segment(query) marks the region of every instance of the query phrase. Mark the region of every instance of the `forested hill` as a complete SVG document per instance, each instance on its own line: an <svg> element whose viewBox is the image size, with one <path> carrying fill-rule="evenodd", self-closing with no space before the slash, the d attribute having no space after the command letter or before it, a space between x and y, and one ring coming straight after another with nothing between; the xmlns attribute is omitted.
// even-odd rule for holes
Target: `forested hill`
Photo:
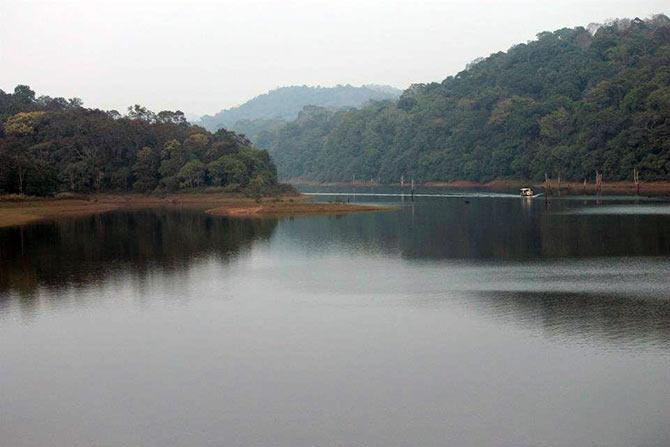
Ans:
<svg viewBox="0 0 670 447"><path fill-rule="evenodd" d="M360 179L379 179L383 182L397 182L401 175L415 177L418 181L463 179L485 181L497 178L539 179L546 174L576 180L593 177L596 170L603 172L606 179L624 179L630 177L634 168L640 169L643 180L670 179L670 19L660 15L646 20L619 20L600 26L581 27L540 33L536 40L474 62L463 71L438 83L414 85L404 92L398 101L379 102L361 109L337 112L313 107L305 109L296 121L260 136L256 142L269 150L282 178L327 181L349 181L354 176Z"/></svg>
<svg viewBox="0 0 670 447"><path fill-rule="evenodd" d="M20 193L34 195L46 195L67 191L77 192L132 191L145 192L214 187L232 191L244 190L259 194L276 187L276 170L266 151L255 149L247 139L223 129L213 134L201 127L188 124L182 112L163 111L156 114L138 105L129 108L127 115L123 116L115 111L104 111L84 108L78 99L51 98L44 96L37 98L29 86L16 86L13 94L0 91L0 193Z"/></svg>
<svg viewBox="0 0 670 447"><path fill-rule="evenodd" d="M200 124L212 131L222 127L234 129L239 121L257 121L263 122L274 121L289 121L295 119L304 106L313 105L329 108L358 107L371 100L396 99L401 95L401 90L388 86L369 85L358 87L347 85L339 85L334 87L291 86L278 88L249 100L240 106L221 111L213 116L204 115L201 120Z"/></svg>

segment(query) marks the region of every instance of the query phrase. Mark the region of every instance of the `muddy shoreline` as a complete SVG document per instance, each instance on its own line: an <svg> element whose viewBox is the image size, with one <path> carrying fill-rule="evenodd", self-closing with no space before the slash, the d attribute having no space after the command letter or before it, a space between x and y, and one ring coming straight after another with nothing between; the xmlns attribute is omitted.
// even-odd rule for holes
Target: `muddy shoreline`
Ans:
<svg viewBox="0 0 670 447"><path fill-rule="evenodd" d="M357 212L381 211L388 207L339 203L320 203L310 202L308 197L302 195L255 199L235 194L195 194L173 194L161 196L134 194L108 194L80 195L62 198L12 197L0 197L0 227L20 225L41 221L98 214L118 210L158 208L199 210L212 215L246 218L281 217L319 215L336 215Z"/></svg>

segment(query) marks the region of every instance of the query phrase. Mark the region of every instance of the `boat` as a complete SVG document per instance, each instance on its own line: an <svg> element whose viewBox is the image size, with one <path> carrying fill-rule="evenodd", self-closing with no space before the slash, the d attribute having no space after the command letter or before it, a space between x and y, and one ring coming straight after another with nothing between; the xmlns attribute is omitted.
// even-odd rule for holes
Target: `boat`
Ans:
<svg viewBox="0 0 670 447"><path fill-rule="evenodd" d="M520 195L523 197L532 197L534 196L534 192L532 188L528 187L525 187L520 189Z"/></svg>

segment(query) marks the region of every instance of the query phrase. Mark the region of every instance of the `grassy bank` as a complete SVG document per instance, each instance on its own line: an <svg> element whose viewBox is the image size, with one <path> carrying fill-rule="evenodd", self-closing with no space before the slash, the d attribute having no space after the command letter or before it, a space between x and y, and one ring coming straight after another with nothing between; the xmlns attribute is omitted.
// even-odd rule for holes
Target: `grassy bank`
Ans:
<svg viewBox="0 0 670 447"><path fill-rule="evenodd" d="M195 193L193 194L176 194L161 196L133 194L71 196L60 198L27 198L12 196L0 197L0 227L19 225L45 220L82 216L127 209L167 208L200 210L208 214L244 218L252 218L343 214L352 212L375 211L387 209L383 207L338 203L312 203L304 196L285 196L274 198L253 199L237 194L218 193L214 194Z"/></svg>

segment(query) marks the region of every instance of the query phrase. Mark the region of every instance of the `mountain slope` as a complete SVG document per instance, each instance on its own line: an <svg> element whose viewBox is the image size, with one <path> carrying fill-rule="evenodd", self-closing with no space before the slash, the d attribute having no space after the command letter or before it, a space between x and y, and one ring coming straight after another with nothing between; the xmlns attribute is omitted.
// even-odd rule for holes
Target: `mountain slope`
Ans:
<svg viewBox="0 0 670 447"><path fill-rule="evenodd" d="M670 19L660 15L647 20L619 20L603 25L539 33L536 41L519 45L471 64L466 70L439 83L413 85L396 101L379 102L357 110L335 111L316 108L305 109L296 121L260 135L256 144L269 150L277 165L280 177L327 181L347 181L353 178L373 178L388 182L413 175L419 181L463 179L485 181L497 178L540 179L546 174L577 180L593 177L595 170L603 171L607 179L624 179L630 177L634 168L640 169L643 180L664 179L670 177Z"/></svg>
<svg viewBox="0 0 670 447"><path fill-rule="evenodd" d="M213 116L205 115L201 120L200 124L212 131L222 127L233 129L238 121L271 120L278 120L287 121L295 119L304 106L313 105L331 108L356 107L360 106L371 100L390 99L397 99L402 91L392 87L371 85L356 87L349 85L339 85L335 87L292 86L279 88L253 98L240 106L221 111Z"/></svg>

